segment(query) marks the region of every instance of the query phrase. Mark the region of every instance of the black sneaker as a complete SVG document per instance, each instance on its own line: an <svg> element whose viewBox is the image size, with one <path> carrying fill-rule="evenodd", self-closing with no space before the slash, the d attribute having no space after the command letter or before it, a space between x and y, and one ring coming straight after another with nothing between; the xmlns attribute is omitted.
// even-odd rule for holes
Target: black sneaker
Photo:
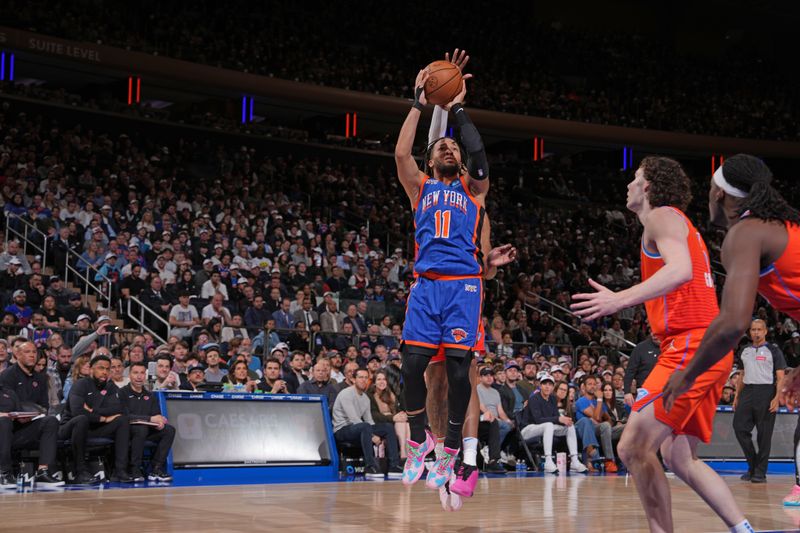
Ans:
<svg viewBox="0 0 800 533"><path fill-rule="evenodd" d="M765 476L759 476L753 475L750 480L751 483L760 484L768 482Z"/></svg>
<svg viewBox="0 0 800 533"><path fill-rule="evenodd" d="M98 483L100 481L94 476L87 471L83 471L78 473L71 483L77 485L90 485Z"/></svg>
<svg viewBox="0 0 800 533"><path fill-rule="evenodd" d="M16 488L16 481L14 477L8 472L0 472L0 489L12 488Z"/></svg>
<svg viewBox="0 0 800 533"><path fill-rule="evenodd" d="M36 485L44 485L48 487L57 487L64 486L64 481L57 479L49 474L48 469L40 469L36 471L35 480Z"/></svg>
<svg viewBox="0 0 800 533"><path fill-rule="evenodd" d="M484 471L488 473L502 474L506 474L506 469L496 461L491 461L486 464Z"/></svg>
<svg viewBox="0 0 800 533"><path fill-rule="evenodd" d="M132 468L130 471L130 476L133 480L133 482L138 483L143 482L145 481L145 477L140 468Z"/></svg>
<svg viewBox="0 0 800 533"><path fill-rule="evenodd" d="M390 479L398 479L402 478L403 472L403 468L399 465L388 468L387 477Z"/></svg>
<svg viewBox="0 0 800 533"><path fill-rule="evenodd" d="M127 472L123 471L119 473L115 472L110 479L110 482L115 483L134 483L134 478L130 476Z"/></svg>
<svg viewBox="0 0 800 533"><path fill-rule="evenodd" d="M744 481L750 481L752 477L752 475L750 472L746 472L740 476L740 479Z"/></svg>
<svg viewBox="0 0 800 533"><path fill-rule="evenodd" d="M374 466L366 466L364 473L366 479L380 480L384 479L384 474L378 470L378 468Z"/></svg>
<svg viewBox="0 0 800 533"><path fill-rule="evenodd" d="M165 471L163 467L159 466L152 467L152 469L147 479L154 482L171 482L173 479L173 477Z"/></svg>

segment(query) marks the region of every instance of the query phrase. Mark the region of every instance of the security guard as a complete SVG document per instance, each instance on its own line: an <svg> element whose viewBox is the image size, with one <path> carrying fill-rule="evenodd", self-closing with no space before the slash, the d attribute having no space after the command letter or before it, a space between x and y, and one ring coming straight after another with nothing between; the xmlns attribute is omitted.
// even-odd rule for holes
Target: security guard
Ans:
<svg viewBox="0 0 800 533"><path fill-rule="evenodd" d="M11 414L25 412L25 408L12 388L0 383L0 488L9 488L15 486L15 480L11 473L12 461L12 448L23 448L38 443L39 455L39 466L35 476L35 482L50 487L63 486L64 482L54 478L50 475L48 467L55 463L57 441L58 421L54 416L39 416L35 420L30 417L19 417Z"/></svg>
<svg viewBox="0 0 800 533"><path fill-rule="evenodd" d="M748 463L748 472L742 475L741 479L755 483L765 483L776 413L779 405L777 385L783 378L786 365L784 355L777 345L766 342L767 328L766 323L760 319L752 320L749 332L752 343L744 348L740 355L743 364L744 374L738 383L733 405L734 410L733 429ZM755 426L757 430L758 452L754 446L752 440L752 431Z"/></svg>
<svg viewBox="0 0 800 533"><path fill-rule="evenodd" d="M131 422L131 432L130 475L136 483L144 480L141 468L144 445L147 439L158 443L151 461L151 471L148 477L149 481L167 482L172 480L172 476L167 473L165 467L166 459L175 437L175 430L162 415L156 394L144 388L147 377L146 364L142 362L131 363L129 375L131 382L120 390L120 397ZM145 422L149 424L136 423L137 421ZM194 369L190 368L189 373Z"/></svg>
<svg viewBox="0 0 800 533"><path fill-rule="evenodd" d="M91 376L82 378L75 382L70 392L63 417L67 424L73 417L84 416L88 419L88 428L85 432L73 431L72 440L81 442L84 447L88 437L102 437L114 439L115 466L111 481L121 483L134 482L127 473L130 436L130 423L120 399L119 390L112 380L108 379L110 368L110 358L105 355L95 355L91 360ZM85 472L85 452L81 449L76 456L76 472Z"/></svg>

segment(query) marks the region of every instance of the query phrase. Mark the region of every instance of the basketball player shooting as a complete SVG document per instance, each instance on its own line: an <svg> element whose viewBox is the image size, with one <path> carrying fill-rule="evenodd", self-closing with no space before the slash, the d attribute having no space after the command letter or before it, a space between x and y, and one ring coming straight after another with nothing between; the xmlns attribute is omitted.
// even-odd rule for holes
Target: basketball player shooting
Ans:
<svg viewBox="0 0 800 533"><path fill-rule="evenodd" d="M674 373L664 388L664 400L668 409L682 400L701 375L734 348L751 322L756 293L762 294L774 308L800 321L800 212L789 205L783 197L771 186L772 173L763 161L750 155L739 154L727 159L712 177L709 193L709 209L711 222L728 230L722 246L721 259L727 274L722 296L720 313L710 325L694 358L683 370ZM800 394L800 371L796 368L786 375L779 387L779 400L791 408L797 407ZM800 475L798 447L800 443L800 418L794 436L796 484L784 500L785 505L800 506Z"/></svg>
<svg viewBox="0 0 800 533"><path fill-rule="evenodd" d="M425 408L427 392L424 374L430 360L442 346L445 353L445 368L448 381L448 424L442 453L433 466L436 486L441 486L450 479L462 437L462 430L471 392L469 370L482 310L484 262L481 243L485 212L484 204L488 186L489 168L481 137L463 107L466 83L445 108L453 112L467 156L465 165L460 145L454 139L442 138L434 142L424 163L426 172L420 171L412 155L414 140L422 110L427 103L426 84L431 74L424 69L419 72L414 85L414 103L401 129L395 152L398 176L414 211L416 248L415 269L416 280L410 291L403 334L403 375L406 405L411 432L407 445L408 457L404 467L403 482L408 485L415 483L422 475L425 456L436 446L433 437L425 429ZM468 74L463 76L464 82L472 77Z"/></svg>
<svg viewBox="0 0 800 533"><path fill-rule="evenodd" d="M693 359L706 329L717 315L718 307L706 244L684 212L691 199L689 179L678 162L664 157L646 157L628 187L627 207L637 215L644 228L641 243L641 283L620 292L614 292L590 279L590 284L598 292L574 295L572 309L585 320L593 320L615 313L624 308L644 303L651 330L661 341L661 354L655 367L642 386L619 444L619 455L632 475L652 532L669 532L673 530L671 496L668 481L657 456L659 447L666 465L708 503L733 532L752 531L723 479L695 455L699 441L709 442L718 401L732 366L733 358L730 348L696 380L685 396L667 411L660 393L671 374Z"/></svg>

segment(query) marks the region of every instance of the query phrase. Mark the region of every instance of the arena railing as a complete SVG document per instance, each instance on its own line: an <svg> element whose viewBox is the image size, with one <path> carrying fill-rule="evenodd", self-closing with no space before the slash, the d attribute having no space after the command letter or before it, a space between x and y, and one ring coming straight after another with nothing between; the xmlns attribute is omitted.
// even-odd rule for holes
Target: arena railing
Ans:
<svg viewBox="0 0 800 533"><path fill-rule="evenodd" d="M161 344L165 344L167 339L171 336L171 326L168 321L143 303L139 298L131 295L127 299L127 304L125 307L126 316L136 324L142 331L146 331L156 339L160 341ZM145 314L148 319L152 319L165 325L167 334L165 339L157 332L150 327L145 319ZM138 315L132 308L132 304L138 305Z"/></svg>
<svg viewBox="0 0 800 533"><path fill-rule="evenodd" d="M90 264L86 264L86 273L81 272L78 266L82 263L87 263L80 254L71 249L67 249L64 274L65 285L69 281L70 273L79 283L75 283L84 294L85 296L89 296L91 290L98 301L104 302L104 307L109 310L111 309L112 299L112 280L99 272L100 271ZM95 281L98 276L102 279L100 282Z"/></svg>
<svg viewBox="0 0 800 533"><path fill-rule="evenodd" d="M47 265L47 235L25 219L13 213L5 213L7 218L6 225L5 240L9 243L9 237L12 235L21 240L23 247L23 253L28 256L28 247L32 249L42 257L41 263L43 267ZM36 241L41 240L41 243Z"/></svg>

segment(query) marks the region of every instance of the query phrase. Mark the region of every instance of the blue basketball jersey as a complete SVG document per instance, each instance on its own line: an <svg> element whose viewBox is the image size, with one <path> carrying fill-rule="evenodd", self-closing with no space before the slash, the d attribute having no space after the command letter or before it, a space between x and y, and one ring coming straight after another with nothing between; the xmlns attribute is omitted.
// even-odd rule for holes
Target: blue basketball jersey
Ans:
<svg viewBox="0 0 800 533"><path fill-rule="evenodd" d="M483 258L480 246L480 237L485 211L472 197L468 191L465 178L462 176L448 185L441 181L426 176L421 187L415 211L415 238L416 244L415 273L420 275L427 274L445 276L481 276L483 271Z"/></svg>

